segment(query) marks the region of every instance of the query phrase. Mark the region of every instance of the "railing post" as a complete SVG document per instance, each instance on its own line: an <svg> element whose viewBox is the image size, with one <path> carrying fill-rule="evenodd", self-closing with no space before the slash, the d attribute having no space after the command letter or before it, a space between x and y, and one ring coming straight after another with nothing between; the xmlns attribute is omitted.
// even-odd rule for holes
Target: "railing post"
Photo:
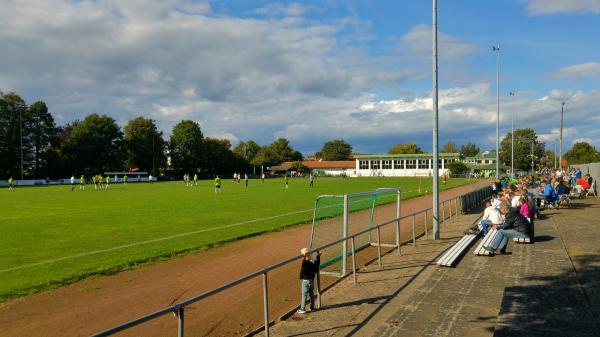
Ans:
<svg viewBox="0 0 600 337"><path fill-rule="evenodd" d="M377 243L378 261L380 269L382 267L381 252L381 243L380 226L378 226L377 229Z"/></svg>
<svg viewBox="0 0 600 337"><path fill-rule="evenodd" d="M352 258L352 263L353 279L355 285L357 282L356 270L355 251L355 238L354 234L351 238L351 242Z"/></svg>
<svg viewBox="0 0 600 337"><path fill-rule="evenodd" d="M400 215L401 207L401 191L397 191L396 211L396 242L397 250L398 254L401 254L401 250L400 245L401 245L400 236Z"/></svg>
<svg viewBox="0 0 600 337"><path fill-rule="evenodd" d="M263 271L263 291L264 313L264 325L265 337L269 337L269 318L268 297L268 288L267 271Z"/></svg>
<svg viewBox="0 0 600 337"><path fill-rule="evenodd" d="M177 311L178 321L178 337L184 337L184 308L183 306L179 306Z"/></svg>
<svg viewBox="0 0 600 337"><path fill-rule="evenodd" d="M425 230L425 239L428 240L428 223L427 216L428 210L426 209L424 214L425 214L424 218Z"/></svg>
<svg viewBox="0 0 600 337"><path fill-rule="evenodd" d="M416 246L416 227L415 218L415 214L413 214L412 223L412 230L413 242L413 246L417 247Z"/></svg>
<svg viewBox="0 0 600 337"><path fill-rule="evenodd" d="M453 216L452 207L452 200L448 200L449 210L449 217L451 222L453 221L453 217L451 216Z"/></svg>
<svg viewBox="0 0 600 337"><path fill-rule="evenodd" d="M343 200L343 227L342 232L343 230L342 236L346 239L348 235L349 217L349 212L348 195L344 195ZM347 252L347 241L343 239L342 246L342 277L346 276ZM369 241L370 243L370 238Z"/></svg>
<svg viewBox="0 0 600 337"><path fill-rule="evenodd" d="M442 210L442 222L445 226L445 218L446 220L445 213L445 201L443 201L441 206Z"/></svg>
<svg viewBox="0 0 600 337"><path fill-rule="evenodd" d="M317 305L318 309L321 309L321 287L320 272L320 268L317 272L316 279L317 277ZM317 253L319 253L318 251Z"/></svg>

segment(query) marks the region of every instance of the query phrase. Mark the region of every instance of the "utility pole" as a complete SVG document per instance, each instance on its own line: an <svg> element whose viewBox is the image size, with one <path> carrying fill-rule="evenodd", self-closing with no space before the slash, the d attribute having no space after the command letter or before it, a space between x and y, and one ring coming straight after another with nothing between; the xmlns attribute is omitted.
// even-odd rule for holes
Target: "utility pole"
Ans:
<svg viewBox="0 0 600 337"><path fill-rule="evenodd" d="M532 140L531 157L531 161L532 175L536 174L535 173L534 160L534 148L535 142L533 141Z"/></svg>
<svg viewBox="0 0 600 337"><path fill-rule="evenodd" d="M499 133L500 111L500 79L499 75L500 59L500 45L491 46L497 55L497 113L496 134L497 138L496 147L496 179L499 179L500 175L499 154Z"/></svg>
<svg viewBox="0 0 600 337"><path fill-rule="evenodd" d="M514 109L514 104L512 104L512 108L511 127L511 179L514 178ZM511 92L510 91L509 96L513 97L515 96L515 92Z"/></svg>
<svg viewBox="0 0 600 337"><path fill-rule="evenodd" d="M439 172L438 133L438 71L437 30L437 0L433 0L433 13L432 17L433 23L433 62L432 66L433 82L432 94L433 106L433 146L432 144L433 160L432 166L433 172L433 220L433 240L439 240Z"/></svg>
<svg viewBox="0 0 600 337"><path fill-rule="evenodd" d="M560 171L564 170L563 169L562 159L563 151L563 118L565 102L562 102L561 104L561 108L560 127L560 152L559 161Z"/></svg>

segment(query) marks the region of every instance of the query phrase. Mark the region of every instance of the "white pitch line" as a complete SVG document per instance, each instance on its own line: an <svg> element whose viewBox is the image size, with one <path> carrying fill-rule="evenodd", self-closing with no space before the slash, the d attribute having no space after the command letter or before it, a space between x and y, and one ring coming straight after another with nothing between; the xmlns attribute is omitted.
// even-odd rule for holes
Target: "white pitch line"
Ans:
<svg viewBox="0 0 600 337"><path fill-rule="evenodd" d="M189 232L177 234L165 237L142 241L129 244L98 250L83 253L49 260L42 261L35 263L27 264L0 270L0 274L12 271L49 264L62 261L93 255L101 253L105 253L138 246L181 237L229 228L251 223L283 217L291 215L314 211L312 209L308 209L306 210L301 210L273 216L267 217L231 224L219 227L212 228ZM405 191L403 194L411 193L416 191Z"/></svg>
<svg viewBox="0 0 600 337"><path fill-rule="evenodd" d="M307 212L312 212L314 209L309 209L305 210L301 210L273 216L250 220L218 227L205 229L189 232L177 234L165 237L131 243L131 244L124 245L78 254L29 264L22 265L10 268L0 270L0 274L21 269L43 265L92 255L114 251L127 248L135 247L141 245L192 235L202 233L224 229L261 221L274 219L291 215Z"/></svg>

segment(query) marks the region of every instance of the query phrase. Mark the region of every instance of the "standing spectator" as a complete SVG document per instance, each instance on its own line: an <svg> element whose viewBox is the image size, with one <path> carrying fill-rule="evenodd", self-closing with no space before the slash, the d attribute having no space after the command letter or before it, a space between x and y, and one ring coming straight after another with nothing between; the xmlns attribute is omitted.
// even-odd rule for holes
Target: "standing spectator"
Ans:
<svg viewBox="0 0 600 337"><path fill-rule="evenodd" d="M301 300L300 307L297 313L302 314L306 313L305 304L306 306L306 297L308 296L310 300L310 310L315 311L314 285L314 279L319 270L320 264L320 257L321 253L319 251L317 254L316 260L311 260L308 252L308 248L302 248L301 253L303 257L300 273L301 287Z"/></svg>

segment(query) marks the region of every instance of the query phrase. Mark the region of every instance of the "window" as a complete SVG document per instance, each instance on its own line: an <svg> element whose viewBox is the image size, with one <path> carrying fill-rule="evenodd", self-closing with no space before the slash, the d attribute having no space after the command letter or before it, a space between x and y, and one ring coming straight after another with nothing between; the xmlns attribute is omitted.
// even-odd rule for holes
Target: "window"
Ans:
<svg viewBox="0 0 600 337"><path fill-rule="evenodd" d="M404 168L403 164L404 166L404 160L395 160L394 163L394 169L402 169Z"/></svg>
<svg viewBox="0 0 600 337"><path fill-rule="evenodd" d="M409 169L416 169L416 160L406 160L406 168Z"/></svg>
<svg viewBox="0 0 600 337"><path fill-rule="evenodd" d="M359 169L363 170L365 169L369 169L369 161L364 160L360 160L359 163Z"/></svg>
<svg viewBox="0 0 600 337"><path fill-rule="evenodd" d="M429 169L429 160L425 159L420 159L418 165L419 169Z"/></svg>
<svg viewBox="0 0 600 337"><path fill-rule="evenodd" d="M392 164L391 160L383 160L382 163L382 169L390 169L392 168Z"/></svg>
<svg viewBox="0 0 600 337"><path fill-rule="evenodd" d="M378 170L380 169L380 161L378 160L373 160L369 163L371 163L371 169Z"/></svg>
<svg viewBox="0 0 600 337"><path fill-rule="evenodd" d="M446 159L438 159L438 169L441 169L442 167L442 161Z"/></svg>

